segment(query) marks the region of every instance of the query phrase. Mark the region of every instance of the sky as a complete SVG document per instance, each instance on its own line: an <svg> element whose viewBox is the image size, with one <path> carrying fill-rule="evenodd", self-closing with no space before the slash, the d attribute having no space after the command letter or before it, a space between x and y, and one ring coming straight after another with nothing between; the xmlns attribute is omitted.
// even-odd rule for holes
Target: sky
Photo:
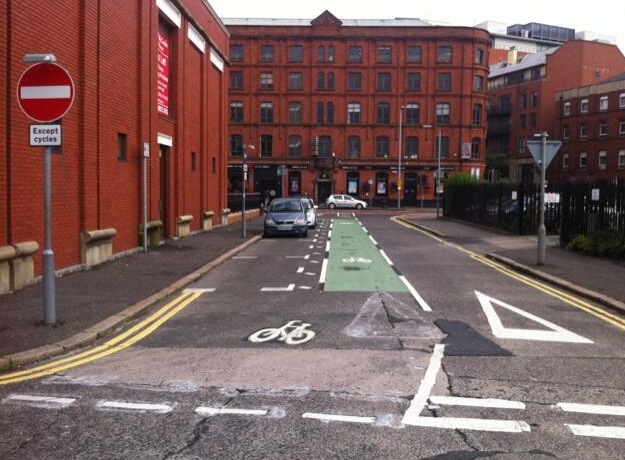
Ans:
<svg viewBox="0 0 625 460"><path fill-rule="evenodd" d="M597 0L586 3L575 3L568 0L526 0L518 2L475 0L439 0L435 1L403 0L273 0L207 0L221 18L283 18L312 19L327 10L340 19L367 19L418 18L441 25L471 26L488 21L500 22L509 25L535 22L576 29L576 32L589 31L613 36L622 53L625 54L625 2L621 0Z"/></svg>

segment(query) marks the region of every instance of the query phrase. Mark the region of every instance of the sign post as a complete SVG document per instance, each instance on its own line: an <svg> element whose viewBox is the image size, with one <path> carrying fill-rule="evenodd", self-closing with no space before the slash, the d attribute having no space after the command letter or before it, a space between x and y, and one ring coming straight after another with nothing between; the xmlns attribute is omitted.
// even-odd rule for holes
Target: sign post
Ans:
<svg viewBox="0 0 625 460"><path fill-rule="evenodd" d="M43 278L44 324L56 324L55 293L55 274L54 253L52 249L52 146L61 146L61 124L47 124L62 118L70 110L74 97L74 86L71 77L64 68L52 62L57 59L52 55L41 55L43 62L39 62L29 67L22 75L18 83L17 94L18 102L24 113L33 120L44 125L30 125L30 145L44 146L44 240L43 263ZM33 62L28 54L24 60Z"/></svg>
<svg viewBox="0 0 625 460"><path fill-rule="evenodd" d="M544 221L545 185L546 168L552 160L562 144L560 141L547 141L548 134L545 132L533 136L540 137L541 141L535 140L527 141L527 146L534 159L539 166L541 172L539 202L539 215L540 219L539 223L538 232L537 265L544 265L545 261L546 247L546 229Z"/></svg>

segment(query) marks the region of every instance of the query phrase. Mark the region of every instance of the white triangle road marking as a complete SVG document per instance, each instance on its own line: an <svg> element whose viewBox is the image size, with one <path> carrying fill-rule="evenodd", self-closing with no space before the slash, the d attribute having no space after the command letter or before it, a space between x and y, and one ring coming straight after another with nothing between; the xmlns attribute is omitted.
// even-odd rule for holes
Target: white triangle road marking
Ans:
<svg viewBox="0 0 625 460"><path fill-rule="evenodd" d="M544 319L534 315L519 308L512 306L478 291L474 291L479 300L488 320L494 336L503 339L512 339L542 341L562 342L573 343L593 343L593 341L574 333ZM535 322L540 324L550 330L538 329L530 329L508 328L504 327L499 317L495 311L493 305L499 306Z"/></svg>

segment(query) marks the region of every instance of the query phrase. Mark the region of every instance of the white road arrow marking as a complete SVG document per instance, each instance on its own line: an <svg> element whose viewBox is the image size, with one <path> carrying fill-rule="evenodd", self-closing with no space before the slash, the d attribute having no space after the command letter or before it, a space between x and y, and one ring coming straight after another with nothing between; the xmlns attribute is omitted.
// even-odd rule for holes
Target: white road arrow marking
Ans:
<svg viewBox="0 0 625 460"><path fill-rule="evenodd" d="M576 343L593 343L593 341L574 333L544 319L477 291L475 291L488 320L494 336L503 339L511 339ZM501 307L542 325L550 330L509 328L504 327L499 317L495 311L493 304Z"/></svg>

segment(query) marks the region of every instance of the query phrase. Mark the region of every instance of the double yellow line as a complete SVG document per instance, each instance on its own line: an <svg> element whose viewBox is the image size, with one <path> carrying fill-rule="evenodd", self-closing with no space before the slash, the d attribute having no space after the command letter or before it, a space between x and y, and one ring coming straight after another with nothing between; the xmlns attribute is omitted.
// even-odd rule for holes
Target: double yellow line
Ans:
<svg viewBox="0 0 625 460"><path fill-rule="evenodd" d="M10 373L0 376L0 385L5 385L43 377L76 367L119 352L143 339L203 294L202 290L186 290L172 301L147 318L126 331L101 345L65 358L27 369Z"/></svg>
<svg viewBox="0 0 625 460"><path fill-rule="evenodd" d="M428 232L403 221L401 218L394 217L390 219L399 224L417 231L434 239L439 242L455 248L465 253L473 259L494 269L507 276L532 287L548 295L556 298L570 305L602 320L624 331L625 331L625 319L617 315L611 313L562 290L546 284L528 276L523 275L503 265L451 242L446 241Z"/></svg>

